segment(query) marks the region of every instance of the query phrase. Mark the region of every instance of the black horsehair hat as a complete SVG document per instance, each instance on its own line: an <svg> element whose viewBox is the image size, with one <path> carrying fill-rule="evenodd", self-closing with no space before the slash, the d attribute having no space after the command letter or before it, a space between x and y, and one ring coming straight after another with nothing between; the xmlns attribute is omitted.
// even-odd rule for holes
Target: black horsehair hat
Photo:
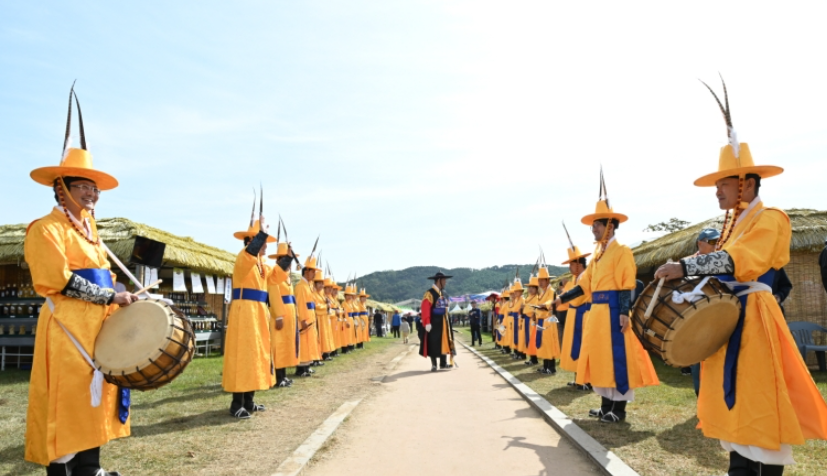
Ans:
<svg viewBox="0 0 827 476"><path fill-rule="evenodd" d="M443 278L448 279L454 277L450 275L446 275L441 272L437 272L434 276L428 277L427 279L436 281Z"/></svg>

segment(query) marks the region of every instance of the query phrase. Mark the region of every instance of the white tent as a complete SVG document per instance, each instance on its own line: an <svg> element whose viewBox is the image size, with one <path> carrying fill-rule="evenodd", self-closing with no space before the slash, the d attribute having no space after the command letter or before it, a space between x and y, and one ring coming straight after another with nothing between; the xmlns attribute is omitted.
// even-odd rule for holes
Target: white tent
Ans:
<svg viewBox="0 0 827 476"><path fill-rule="evenodd" d="M455 304L454 307L449 310L449 314L461 313L466 312L457 304Z"/></svg>

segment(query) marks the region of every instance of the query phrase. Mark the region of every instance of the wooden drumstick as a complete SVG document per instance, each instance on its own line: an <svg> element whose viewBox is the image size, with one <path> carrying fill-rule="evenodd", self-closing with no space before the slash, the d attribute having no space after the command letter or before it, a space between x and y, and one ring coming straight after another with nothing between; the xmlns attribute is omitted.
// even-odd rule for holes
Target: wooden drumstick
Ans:
<svg viewBox="0 0 827 476"><path fill-rule="evenodd" d="M656 302L661 290L663 283L664 285L665 278L661 278L659 281L657 286L646 310L644 314L644 318L648 319L651 315L653 311ZM671 263L673 262L670 258L666 263Z"/></svg>
<svg viewBox="0 0 827 476"><path fill-rule="evenodd" d="M131 294L139 295L145 293L150 289L158 285L164 281L161 279L158 280L143 288Z"/></svg>

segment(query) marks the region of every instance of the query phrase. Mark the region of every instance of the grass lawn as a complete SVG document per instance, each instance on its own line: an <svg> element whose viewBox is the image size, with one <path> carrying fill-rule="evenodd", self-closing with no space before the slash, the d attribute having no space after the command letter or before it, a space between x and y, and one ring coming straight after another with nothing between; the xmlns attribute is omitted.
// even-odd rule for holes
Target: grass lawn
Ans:
<svg viewBox="0 0 827 476"><path fill-rule="evenodd" d="M696 415L696 399L692 385L692 379L681 375L679 370L652 358L662 385L636 390L636 399L627 408L627 421L613 425L602 424L586 415L589 409L599 406L600 397L593 393L574 390L565 384L573 379L573 373L558 369L558 374L551 376L537 373L535 366L528 367L494 350L490 334L483 336L484 345L481 352L525 383L571 418L576 424L644 476L675 475L679 476L725 474L728 466L729 457L716 440L704 438L700 430L695 429L698 422ZM794 454L797 464L786 468L785 476L827 475L827 441L808 441L806 445L794 447ZM813 376L822 394L827 396L827 373L815 371ZM456 328L465 342L470 342L470 334L467 328Z"/></svg>
<svg viewBox="0 0 827 476"><path fill-rule="evenodd" d="M374 338L363 350L337 358L323 367L317 367L314 378L297 380L292 388L257 392L256 401L265 405L268 410L240 422L229 415L230 396L221 389L222 357L196 358L181 376L164 388L148 392L132 392L132 437L112 441L102 449L102 463L105 469L121 471L124 475L201 475L270 474L325 419L345 401L360 397L373 389L372 378L384 374L387 363L406 347L396 339ZM0 476L42 475L42 467L24 461L24 441L29 372L13 369L0 372Z"/></svg>

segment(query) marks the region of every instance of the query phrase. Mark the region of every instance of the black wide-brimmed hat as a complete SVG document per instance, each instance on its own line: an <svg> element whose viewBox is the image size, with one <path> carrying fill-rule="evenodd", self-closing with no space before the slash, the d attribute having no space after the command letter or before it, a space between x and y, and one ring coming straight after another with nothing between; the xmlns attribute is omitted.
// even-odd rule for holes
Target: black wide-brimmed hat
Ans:
<svg viewBox="0 0 827 476"><path fill-rule="evenodd" d="M443 278L448 279L454 277L450 275L446 275L441 272L437 272L434 276L428 277L427 279L436 281Z"/></svg>

